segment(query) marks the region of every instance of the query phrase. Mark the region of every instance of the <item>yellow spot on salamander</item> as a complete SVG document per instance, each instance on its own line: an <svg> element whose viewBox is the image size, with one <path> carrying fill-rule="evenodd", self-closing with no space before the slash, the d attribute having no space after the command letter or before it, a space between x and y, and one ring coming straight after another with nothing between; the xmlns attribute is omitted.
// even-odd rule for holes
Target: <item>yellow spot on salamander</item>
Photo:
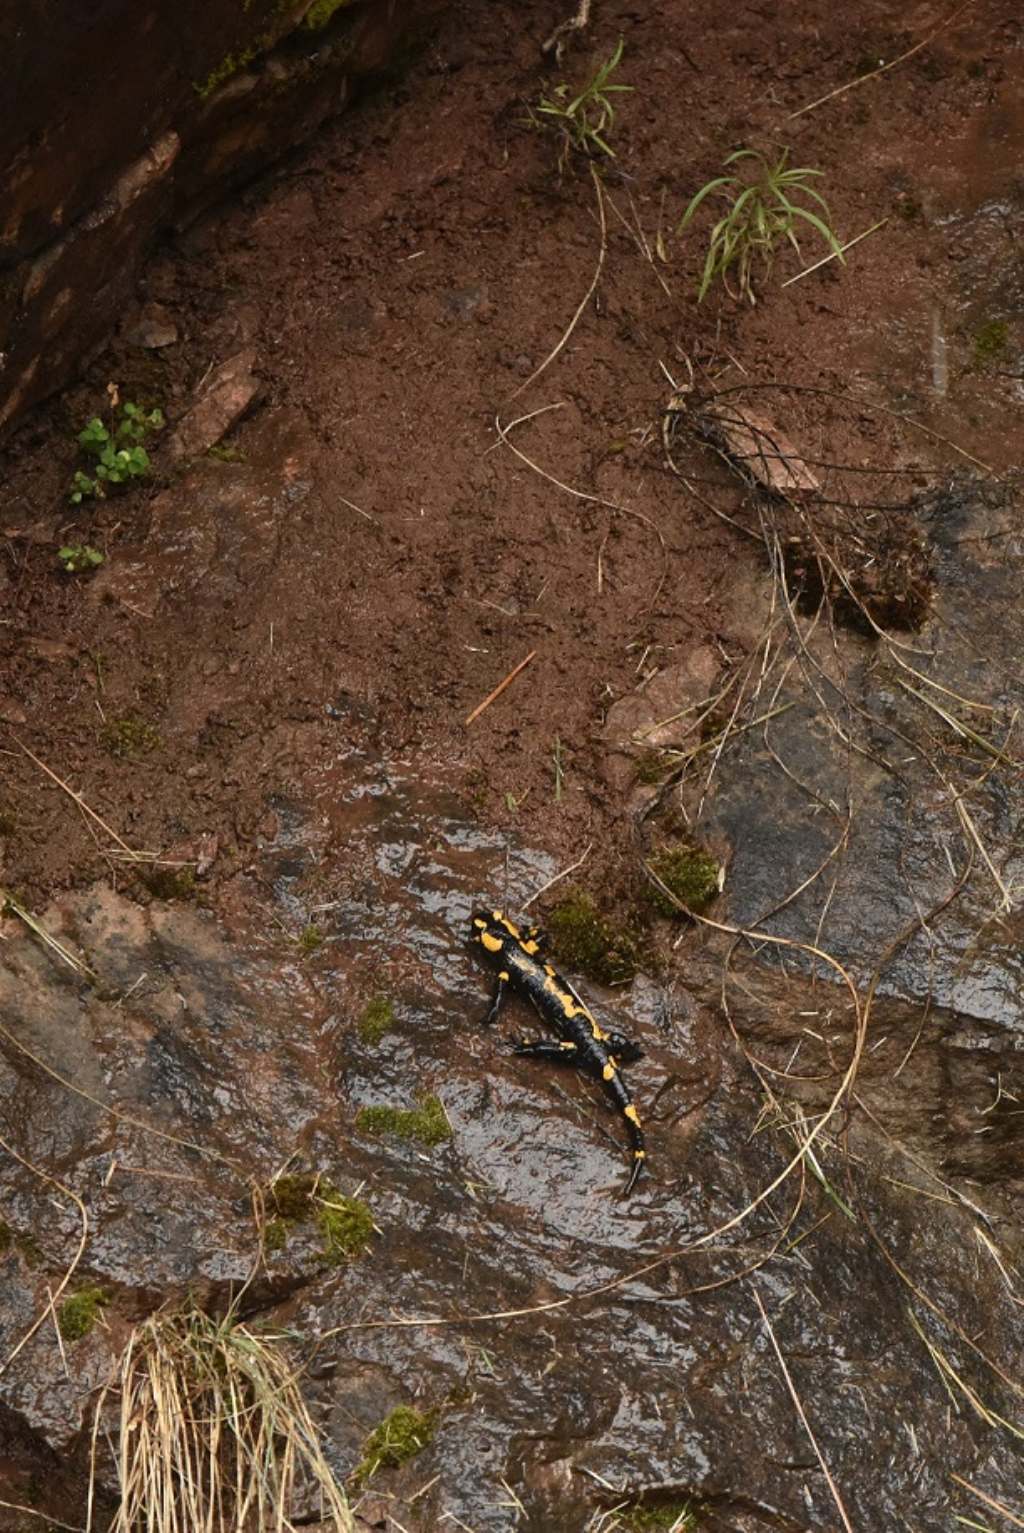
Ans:
<svg viewBox="0 0 1024 1533"><path fill-rule="evenodd" d="M592 1034L595 1039L602 1042L606 1042L610 1035L599 1027L589 1012L584 1012L591 1025Z"/></svg>
<svg viewBox="0 0 1024 1533"><path fill-rule="evenodd" d="M644 1159L646 1156L646 1151L643 1149L637 1149L633 1151L634 1159Z"/></svg>
<svg viewBox="0 0 1024 1533"><path fill-rule="evenodd" d="M553 979L556 971L551 965L547 964L544 967L544 971L547 976Z"/></svg>
<svg viewBox="0 0 1024 1533"><path fill-rule="evenodd" d="M499 972L498 979L504 982L509 982L510 978L510 974L506 969Z"/></svg>
<svg viewBox="0 0 1024 1533"><path fill-rule="evenodd" d="M482 930L486 928L486 921L480 917L476 917L473 924L477 928Z"/></svg>
<svg viewBox="0 0 1024 1533"><path fill-rule="evenodd" d="M639 1128L640 1124L639 1116L636 1107L631 1103L623 1108L624 1116L635 1125Z"/></svg>
<svg viewBox="0 0 1024 1533"><path fill-rule="evenodd" d="M573 1051L577 1048L576 1044L567 1040L565 1041L561 1041L560 1046L562 1050Z"/></svg>
<svg viewBox="0 0 1024 1533"><path fill-rule="evenodd" d="M609 1082L614 1079L616 1072L616 1068L614 1063L610 1061L603 1067L602 1077L604 1081Z"/></svg>
<svg viewBox="0 0 1024 1533"><path fill-rule="evenodd" d="M501 952L504 945L502 939L485 930L480 933L480 940L482 944L488 952L495 953Z"/></svg>
<svg viewBox="0 0 1024 1533"><path fill-rule="evenodd" d="M496 911L493 914L495 922L503 926L512 937L518 939L520 934L517 926L500 912Z"/></svg>
<svg viewBox="0 0 1024 1533"><path fill-rule="evenodd" d="M535 955L539 950L539 945L535 940L532 939L521 942L521 946L524 952L531 956Z"/></svg>

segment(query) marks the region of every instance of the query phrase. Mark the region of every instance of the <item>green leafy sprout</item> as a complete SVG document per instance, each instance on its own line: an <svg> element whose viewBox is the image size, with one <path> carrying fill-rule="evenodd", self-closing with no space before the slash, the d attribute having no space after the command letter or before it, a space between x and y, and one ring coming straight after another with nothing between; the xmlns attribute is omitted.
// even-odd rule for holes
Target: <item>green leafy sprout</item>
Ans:
<svg viewBox="0 0 1024 1533"><path fill-rule="evenodd" d="M75 471L69 496L72 503L77 505L90 498L105 497L108 485L119 486L146 475L150 467L150 457L142 444L152 432L162 429L166 421L159 407L148 411L127 400L121 405L120 416L109 428L100 417L93 417L78 435L78 443L83 452L95 461L94 477L80 470Z"/></svg>
<svg viewBox="0 0 1024 1533"><path fill-rule="evenodd" d="M104 555L99 551L90 545L65 545L58 549L57 557L63 568L69 575L89 572L104 563Z"/></svg>
<svg viewBox="0 0 1024 1533"><path fill-rule="evenodd" d="M756 301L752 282L755 260L763 263L766 275L771 269L780 241L787 240L800 255L796 231L802 222L820 236L839 260L843 260L842 248L832 228L828 203L808 182L824 173L818 169L788 166L789 149L784 149L774 161L757 150L741 149L729 154L723 163L726 168L745 162L745 169L756 173L753 181L735 172L709 180L692 198L676 230L682 234L708 197L724 198L730 206L711 230L703 271L698 290L698 302L703 301L715 279L720 278L730 296ZM735 270L738 292L734 294L729 284L729 272ZM819 211L801 204L808 199L817 204Z"/></svg>
<svg viewBox="0 0 1024 1533"><path fill-rule="evenodd" d="M557 130L560 136L559 168L562 172L574 151L591 160L604 156L614 158L616 153L608 141L615 122L616 114L611 97L616 94L633 91L633 87L612 81L611 77L620 64L623 52L623 43L621 38L612 56L602 64L588 84L578 94L572 95L572 87L565 83L557 85L551 97L541 97L535 111Z"/></svg>

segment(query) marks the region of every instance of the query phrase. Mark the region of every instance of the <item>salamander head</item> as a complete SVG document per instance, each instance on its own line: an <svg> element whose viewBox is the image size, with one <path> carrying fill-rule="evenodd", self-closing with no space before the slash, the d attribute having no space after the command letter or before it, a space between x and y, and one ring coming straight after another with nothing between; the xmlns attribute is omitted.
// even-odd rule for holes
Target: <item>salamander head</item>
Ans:
<svg viewBox="0 0 1024 1533"><path fill-rule="evenodd" d="M517 936L517 928L499 911L478 910L473 912L470 925L470 940L490 959L500 958L507 942Z"/></svg>

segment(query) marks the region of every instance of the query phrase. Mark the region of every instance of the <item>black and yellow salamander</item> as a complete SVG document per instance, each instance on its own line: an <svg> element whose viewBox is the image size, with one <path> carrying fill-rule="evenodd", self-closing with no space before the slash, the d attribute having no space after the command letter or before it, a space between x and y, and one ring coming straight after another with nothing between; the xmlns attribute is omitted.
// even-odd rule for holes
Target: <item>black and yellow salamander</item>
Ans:
<svg viewBox="0 0 1024 1533"><path fill-rule="evenodd" d="M605 1032L569 984L546 959L537 927L521 929L499 911L477 911L472 916L471 938L498 973L496 991L485 1021L493 1025L510 990L531 1001L539 1016L556 1033L558 1041L516 1042L514 1053L552 1063L569 1064L597 1078L626 1120L632 1148L632 1169L624 1195L631 1194L644 1163L645 1147L638 1113L619 1070L622 1064L638 1061L644 1052L638 1045L617 1032Z"/></svg>

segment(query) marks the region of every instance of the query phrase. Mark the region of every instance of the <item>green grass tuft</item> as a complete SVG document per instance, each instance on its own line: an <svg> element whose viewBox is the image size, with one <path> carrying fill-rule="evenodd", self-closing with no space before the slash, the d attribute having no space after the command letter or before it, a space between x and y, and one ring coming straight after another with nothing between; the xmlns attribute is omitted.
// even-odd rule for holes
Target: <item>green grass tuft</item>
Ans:
<svg viewBox="0 0 1024 1533"><path fill-rule="evenodd" d="M844 259L838 238L832 229L830 209L821 194L808 182L823 173L815 168L788 166L788 148L772 161L758 150L740 149L728 155L722 165L731 172L708 181L691 199L676 230L682 233L708 197L724 200L727 209L710 231L704 267L698 287L698 302L702 302L717 277L731 295L754 303L753 266L759 260L767 276L781 243L788 242L802 258L796 230L816 233L841 263ZM733 295L729 283L730 272L735 272L739 292ZM743 175L732 168L743 164Z"/></svg>

